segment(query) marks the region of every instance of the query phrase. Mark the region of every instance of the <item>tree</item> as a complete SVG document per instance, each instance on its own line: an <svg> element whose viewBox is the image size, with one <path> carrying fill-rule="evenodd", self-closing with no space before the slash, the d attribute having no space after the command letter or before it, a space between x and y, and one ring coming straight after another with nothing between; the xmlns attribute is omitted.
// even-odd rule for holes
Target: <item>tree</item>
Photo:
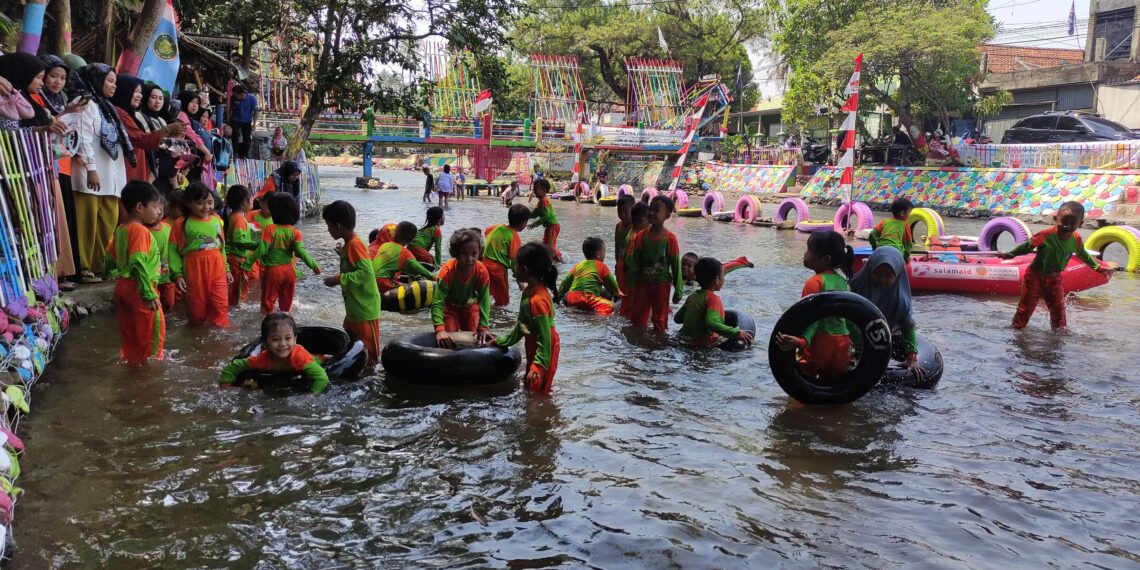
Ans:
<svg viewBox="0 0 1140 570"><path fill-rule="evenodd" d="M157 28L166 5L166 0L145 0L140 15L131 31L127 47L120 55L117 69L138 69L138 64L144 56L154 33Z"/></svg>
<svg viewBox="0 0 1140 570"><path fill-rule="evenodd" d="M865 109L881 103L895 113L903 127L918 126L924 116L936 117L949 127L950 113L968 108L972 104L974 85L981 79L977 46L993 36L994 26L981 1L965 0L935 4L916 0L904 2L878 3L853 14L847 23L827 33L821 43L828 49L821 50L790 42L784 46L790 57L817 57L810 61L788 61L793 74L785 98L784 117L786 122L804 122L823 106L831 112L842 99L842 90L852 71L853 60L858 53L864 54L861 82L863 98L860 102Z"/></svg>
<svg viewBox="0 0 1140 570"><path fill-rule="evenodd" d="M189 10L182 12L181 17L185 29L192 29L199 33L237 37L240 41L240 54L241 64L247 69L253 69L255 46L273 37L284 23L280 19L279 9L281 3L276 0L243 0L239 2L210 2L200 5L190 2Z"/></svg>
<svg viewBox="0 0 1140 570"><path fill-rule="evenodd" d="M534 53L578 56L583 68L583 84L588 98L603 101L623 101L627 94L625 59L630 57L671 58L683 62L685 69L684 79L688 85L707 74L717 73L728 83L734 82L739 65L745 90L743 104L750 107L758 98L758 90L751 85L753 72L745 45L758 39L764 31L763 13L755 0L694 0L690 2L658 2L586 0L569 4L564 0L530 0L511 34L512 43L518 48ZM659 44L658 27L668 43L669 53L664 52Z"/></svg>
<svg viewBox="0 0 1140 570"><path fill-rule="evenodd" d="M308 94L308 102L295 136L291 137L286 152L287 156L296 156L320 114L331 104L342 110L361 110L370 106L378 112L414 105L419 89L396 91L375 81L383 66L414 73L420 64L420 41L432 37L443 38L451 47L469 49L479 56L503 39L503 26L512 21L512 0L426 0L414 3L387 3L370 0L289 0L279 15L284 24L278 30L281 41L275 60L285 73L294 77L311 77L311 81L303 86Z"/></svg>

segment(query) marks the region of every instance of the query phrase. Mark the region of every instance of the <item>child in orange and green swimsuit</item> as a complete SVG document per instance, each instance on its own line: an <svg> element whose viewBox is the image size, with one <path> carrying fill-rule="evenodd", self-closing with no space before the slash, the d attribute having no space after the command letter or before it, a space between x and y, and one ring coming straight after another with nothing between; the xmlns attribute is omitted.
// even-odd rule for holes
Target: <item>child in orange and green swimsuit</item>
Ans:
<svg viewBox="0 0 1140 570"><path fill-rule="evenodd" d="M725 313L721 299L716 293L723 286L725 272L721 263L713 258L700 258L695 265L694 271L701 288L690 295L674 317L674 321L682 325L679 335L690 342L700 346L713 346L726 339L739 339L749 346L753 340L753 333L730 326L724 322Z"/></svg>
<svg viewBox="0 0 1140 570"><path fill-rule="evenodd" d="M292 317L284 313L273 313L264 318L261 325L261 349L257 354L247 358L233 360L224 367L220 376L219 385L222 389L232 387L244 372L252 371L298 373L310 381L310 390L314 393L319 393L325 390L329 383L327 373L318 360L301 345L296 344L296 323Z"/></svg>
<svg viewBox="0 0 1140 570"><path fill-rule="evenodd" d="M529 243L522 246L517 254L514 272L516 280L525 287L522 296L515 326L506 334L495 339L495 344L504 347L511 346L525 338L527 365L524 385L527 390L542 393L550 393L557 369L560 347L560 337L554 326L554 303L558 300L556 287L557 271L548 248L540 243Z"/></svg>
<svg viewBox="0 0 1140 570"><path fill-rule="evenodd" d="M432 263L439 268L441 264L441 249L442 237L441 226L445 223L444 210L438 206L434 206L427 209L425 225L419 229L416 235L407 246L409 250L420 263ZM430 251L434 247L434 258Z"/></svg>
<svg viewBox="0 0 1140 570"><path fill-rule="evenodd" d="M549 198L550 184L547 179L541 179L533 183L533 194L538 200L538 204L531 213L531 218L538 220L528 227L533 228L540 225L544 227L543 242L549 247L556 262L561 262L563 258L557 247L557 239L560 232L560 225L555 211Z"/></svg>
<svg viewBox="0 0 1140 570"><path fill-rule="evenodd" d="M112 275L118 277L114 292L115 314L122 341L119 357L126 363L132 365L144 364L150 357L162 359L165 336L165 322L157 288L161 259L152 232L146 227L160 221L162 214L162 200L157 190L148 182L134 181L126 184L122 190L120 200L128 215L127 222L116 229L108 247L107 262Z"/></svg>
<svg viewBox="0 0 1140 570"><path fill-rule="evenodd" d="M257 247L258 242L246 216L252 209L252 194L246 187L241 185L233 185L227 190L225 199L229 214L224 226L226 239L225 248L227 262L233 279L229 291L229 306L236 306L247 299L250 273L242 268L243 263L251 256L251 251Z"/></svg>
<svg viewBox="0 0 1140 570"><path fill-rule="evenodd" d="M605 244L600 238L590 237L583 241L582 249L585 259L574 266L561 283L560 292L567 306L589 309L600 315L607 316L614 314L615 302L602 295L607 291L615 299L624 296L617 280L604 263L605 253Z"/></svg>
<svg viewBox="0 0 1140 570"><path fill-rule="evenodd" d="M636 292L629 316L634 326L642 327L647 325L651 317L655 330L666 331L670 310L670 288L673 290L672 303L680 303L684 284L681 275L679 245L675 235L664 227L664 223L674 210L673 201L667 197L659 195L651 201L648 219L650 227L635 233L625 252L629 286Z"/></svg>
<svg viewBox="0 0 1140 570"><path fill-rule="evenodd" d="M209 188L200 183L190 183L184 191L183 201L187 216L172 226L169 251L171 272L177 288L186 294L188 320L191 326L205 324L220 327L229 326L229 315L228 290L232 277L229 272L224 255L224 233L223 222L213 211L213 198Z"/></svg>
<svg viewBox="0 0 1140 570"><path fill-rule="evenodd" d="M340 286L345 305L346 316L343 323L345 330L364 343L370 367L378 361L381 349L380 343L379 320L381 307L380 294L376 284L375 272L365 244L355 232L356 218L355 209L346 201L338 200L325 207L321 212L330 236L337 240L343 240L343 245L337 249L340 258L338 275L327 277L324 281L326 286Z"/></svg>
<svg viewBox="0 0 1140 570"><path fill-rule="evenodd" d="M372 263L377 284L380 294L401 286L398 277L402 274L411 275L434 281L435 276L418 262L406 246L416 235L417 229L413 223L404 221L398 224L395 230L393 239L380 245L372 259Z"/></svg>
<svg viewBox="0 0 1140 570"><path fill-rule="evenodd" d="M476 332L476 344L483 345L494 337L488 332L491 301L489 273L479 258L483 249L482 235L475 229L462 229L455 232L450 239L449 251L453 258L442 266L437 277L437 288L432 307L432 319L435 327L437 344L445 348L453 345L449 332L467 331Z"/></svg>
<svg viewBox="0 0 1140 570"><path fill-rule="evenodd" d="M880 222L870 233L868 237L873 249L882 246L894 247L902 253L905 262L909 264L913 241L913 237L911 229L907 221L913 209L913 203L905 197L900 197L892 202L891 207L892 218Z"/></svg>
<svg viewBox="0 0 1140 570"><path fill-rule="evenodd" d="M273 312L276 305L282 313L291 310L297 276L295 261L298 256L315 274L320 275L321 271L318 265L304 248L302 233L293 226L299 219L299 209L295 200L288 193L276 192L266 196L273 216L273 223L262 228L259 246L241 267L249 271L255 263L261 262L263 266L261 281L261 309L264 314Z"/></svg>
<svg viewBox="0 0 1140 570"><path fill-rule="evenodd" d="M524 204L511 205L508 211L508 224L492 226L485 231L486 241L483 253L483 262L488 271L491 281L491 294L496 306L503 306L510 303L510 289L507 271L513 268L515 257L521 244L519 232L525 229L530 216L530 210Z"/></svg>

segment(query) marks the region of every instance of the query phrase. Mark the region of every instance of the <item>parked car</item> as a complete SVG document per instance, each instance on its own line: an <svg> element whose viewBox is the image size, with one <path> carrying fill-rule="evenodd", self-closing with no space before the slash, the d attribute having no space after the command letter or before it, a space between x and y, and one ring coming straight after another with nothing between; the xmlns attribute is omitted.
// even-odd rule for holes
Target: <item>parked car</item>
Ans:
<svg viewBox="0 0 1140 570"><path fill-rule="evenodd" d="M1056 143L1111 141L1140 139L1140 135L1117 123L1094 114L1066 112L1049 112L1024 118L1003 133L1002 144L1033 144Z"/></svg>

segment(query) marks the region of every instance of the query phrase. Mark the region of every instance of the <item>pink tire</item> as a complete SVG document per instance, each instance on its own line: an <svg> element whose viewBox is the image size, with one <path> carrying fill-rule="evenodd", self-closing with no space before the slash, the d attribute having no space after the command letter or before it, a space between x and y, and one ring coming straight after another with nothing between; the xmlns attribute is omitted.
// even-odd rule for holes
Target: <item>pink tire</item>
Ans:
<svg viewBox="0 0 1140 570"><path fill-rule="evenodd" d="M798 231L806 233L813 233L825 231L830 231L834 229L834 222L830 222L825 220L805 220L797 223L795 227Z"/></svg>
<svg viewBox="0 0 1140 570"><path fill-rule="evenodd" d="M645 188L642 192L640 197L640 201L648 203L648 202L658 195L658 191L653 188Z"/></svg>
<svg viewBox="0 0 1140 570"><path fill-rule="evenodd" d="M833 229L838 232L842 233L849 230L861 230L872 229L874 222L874 218L873 213L868 206L860 202L842 204L834 218L833 223ZM856 218L856 222L855 227L849 227L849 218L853 216Z"/></svg>
<svg viewBox="0 0 1140 570"><path fill-rule="evenodd" d="M788 220L788 216L794 211L796 215L795 220L797 223L807 221L809 219L809 207L801 198L788 198L781 201L777 207L775 222L783 222Z"/></svg>
<svg viewBox="0 0 1140 570"><path fill-rule="evenodd" d="M760 214L762 208L761 203L757 197L750 195L744 195L738 201L735 208L734 217L734 222L739 223L753 223Z"/></svg>
<svg viewBox="0 0 1140 570"><path fill-rule="evenodd" d="M689 199L686 192L682 190L677 190L671 193L670 194L670 198L674 201L675 209L687 208L689 205Z"/></svg>
<svg viewBox="0 0 1140 570"><path fill-rule="evenodd" d="M701 207L702 215L709 216L717 212L725 211L725 201L723 195L719 192L715 191L711 191L705 194Z"/></svg>
<svg viewBox="0 0 1140 570"><path fill-rule="evenodd" d="M1011 233L1017 245L1029 240L1032 235L1030 228L1021 220L1007 216L1003 216L992 219L985 224L978 235L978 245L979 251L998 251L998 240L1003 233Z"/></svg>
<svg viewBox="0 0 1140 570"><path fill-rule="evenodd" d="M619 198L623 195L629 195L633 196L634 194L632 186L628 184L623 184L618 187L617 197Z"/></svg>

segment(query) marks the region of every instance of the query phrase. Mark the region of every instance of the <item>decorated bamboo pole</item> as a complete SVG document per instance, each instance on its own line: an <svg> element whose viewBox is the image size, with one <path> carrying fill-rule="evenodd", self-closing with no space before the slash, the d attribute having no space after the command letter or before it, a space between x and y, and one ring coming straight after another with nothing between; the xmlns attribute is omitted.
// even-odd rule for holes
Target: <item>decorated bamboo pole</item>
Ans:
<svg viewBox="0 0 1140 570"><path fill-rule="evenodd" d="M853 185L853 168L856 124L862 60L863 54L859 53L855 60L854 72L844 91L848 98L846 102L840 111L848 113L840 127L840 131L846 131L846 135L842 138L841 148L843 155L839 162L839 166L842 170L840 182L840 193L848 205L852 203Z"/></svg>
<svg viewBox="0 0 1140 570"><path fill-rule="evenodd" d="M668 191L671 193L675 191L677 187L682 167L685 161L698 124L708 102L709 97L707 93L699 100L695 104L696 109L695 117L688 131L680 152L672 174L672 179Z"/></svg>

